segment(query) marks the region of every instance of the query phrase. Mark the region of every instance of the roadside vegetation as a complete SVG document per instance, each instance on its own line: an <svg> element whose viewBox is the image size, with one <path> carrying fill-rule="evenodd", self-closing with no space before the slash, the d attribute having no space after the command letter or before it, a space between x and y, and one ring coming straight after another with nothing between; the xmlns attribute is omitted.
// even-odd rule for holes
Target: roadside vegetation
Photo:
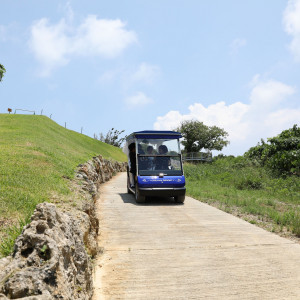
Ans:
<svg viewBox="0 0 300 300"><path fill-rule="evenodd" d="M203 163L195 165L189 164L184 164L185 175L187 179L187 190L189 195L201 201L217 207L229 213L239 216L252 223L274 232L278 233L284 236L295 236L300 237L300 174L299 170L300 164L300 128L295 125L293 128L284 131L279 135L252 148L242 156L236 157L224 157L220 156L215 158L212 163Z"/></svg>
<svg viewBox="0 0 300 300"><path fill-rule="evenodd" d="M108 144L121 148L122 145L125 141L127 136L121 137L121 136L125 131L126 130L122 130L120 131L114 128L111 128L105 135L102 133L99 134L99 138L96 133L95 135L94 133L94 138Z"/></svg>
<svg viewBox="0 0 300 300"><path fill-rule="evenodd" d="M126 158L120 149L76 132L66 129L44 116L0 114L0 237L1 241L0 250L0 256L8 255L11 251L14 240L20 233L23 227L29 220L36 205L44 201L51 202L54 197L58 198L71 193L69 186L70 179L74 178L75 170L79 163L83 163L95 156L100 154L105 158L124 162Z"/></svg>

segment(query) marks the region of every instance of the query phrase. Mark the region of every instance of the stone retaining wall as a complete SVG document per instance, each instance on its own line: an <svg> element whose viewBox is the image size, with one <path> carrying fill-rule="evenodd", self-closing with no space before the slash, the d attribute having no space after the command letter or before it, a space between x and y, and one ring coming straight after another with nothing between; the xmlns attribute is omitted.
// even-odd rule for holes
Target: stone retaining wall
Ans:
<svg viewBox="0 0 300 300"><path fill-rule="evenodd" d="M0 260L0 299L42 300L47 299L90 299L93 293L92 274L92 257L99 253L96 240L99 228L99 223L95 213L95 201L97 197L99 185L109 179L118 172L126 170L126 163L113 162L98 156L86 163L78 166L76 179L73 183L84 191L88 196L79 208L75 208L70 204L64 212L51 203L42 203L37 206L31 218L31 223L25 226L21 235L17 238L12 255Z"/></svg>

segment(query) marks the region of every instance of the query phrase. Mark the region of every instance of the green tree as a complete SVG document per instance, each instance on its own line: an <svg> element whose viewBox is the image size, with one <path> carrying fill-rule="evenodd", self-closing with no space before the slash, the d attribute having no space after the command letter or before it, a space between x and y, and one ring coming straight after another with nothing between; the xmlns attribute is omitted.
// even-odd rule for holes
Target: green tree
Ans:
<svg viewBox="0 0 300 300"><path fill-rule="evenodd" d="M5 67L1 64L0 65L0 83L2 81L2 77L3 78L6 71Z"/></svg>
<svg viewBox="0 0 300 300"><path fill-rule="evenodd" d="M227 139L228 134L225 130L216 126L206 126L203 122L192 120L188 121L183 121L177 129L182 135L184 139L182 143L185 148L185 152L198 152L202 149L213 150L221 150L230 143Z"/></svg>
<svg viewBox="0 0 300 300"><path fill-rule="evenodd" d="M106 135L104 135L101 133L100 132L99 140L106 143L117 147L121 147L122 143L125 141L126 137L126 136L122 138L120 136L125 130L118 131L118 130L113 128L109 130ZM98 140L97 135L94 135L94 138Z"/></svg>
<svg viewBox="0 0 300 300"><path fill-rule="evenodd" d="M294 174L300 175L300 128L296 124L292 128L283 131L277 136L272 138L268 138L267 142L261 139L261 144L251 148L244 154L244 156L256 161L261 165L267 167L279 175Z"/></svg>

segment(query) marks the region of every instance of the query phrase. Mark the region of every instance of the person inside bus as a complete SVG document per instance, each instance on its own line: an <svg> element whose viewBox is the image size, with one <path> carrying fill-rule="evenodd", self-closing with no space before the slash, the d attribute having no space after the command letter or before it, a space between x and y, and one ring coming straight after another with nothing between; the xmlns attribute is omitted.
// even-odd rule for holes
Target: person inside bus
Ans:
<svg viewBox="0 0 300 300"><path fill-rule="evenodd" d="M159 156L157 157L155 162L156 166L156 170L168 170L171 163L170 162L170 158L168 157ZM166 155L168 151L168 150L167 146L163 145L160 145L158 149L159 155Z"/></svg>
<svg viewBox="0 0 300 300"><path fill-rule="evenodd" d="M153 153L154 150L152 146L150 144L147 148L146 154L150 156L147 157L148 162L147 167L148 170L154 170L155 165L154 164L154 156L151 155L154 155L154 151Z"/></svg>
<svg viewBox="0 0 300 300"><path fill-rule="evenodd" d="M145 153L141 144L138 144L138 154L145 154Z"/></svg>
<svg viewBox="0 0 300 300"><path fill-rule="evenodd" d="M148 161L147 157L143 156L145 155L145 150L144 152L143 148L141 144L138 144L138 164L139 170L147 170L147 167Z"/></svg>
<svg viewBox="0 0 300 300"><path fill-rule="evenodd" d="M134 187L135 183L136 173L136 150L135 143L131 143L128 147L129 151L130 167L129 173L130 183L131 187Z"/></svg>

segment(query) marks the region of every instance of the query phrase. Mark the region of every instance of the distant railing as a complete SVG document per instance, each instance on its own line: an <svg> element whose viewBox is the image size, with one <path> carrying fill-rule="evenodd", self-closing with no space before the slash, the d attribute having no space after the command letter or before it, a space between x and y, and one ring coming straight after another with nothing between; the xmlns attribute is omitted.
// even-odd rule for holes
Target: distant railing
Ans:
<svg viewBox="0 0 300 300"><path fill-rule="evenodd" d="M22 109L15 109L14 115L15 114L16 114L17 111L24 111L33 113L35 115L36 114L35 111L28 110Z"/></svg>
<svg viewBox="0 0 300 300"><path fill-rule="evenodd" d="M212 154L209 150L208 152L191 152L182 154L183 162L202 162L200 161L207 162L211 162L212 160Z"/></svg>

